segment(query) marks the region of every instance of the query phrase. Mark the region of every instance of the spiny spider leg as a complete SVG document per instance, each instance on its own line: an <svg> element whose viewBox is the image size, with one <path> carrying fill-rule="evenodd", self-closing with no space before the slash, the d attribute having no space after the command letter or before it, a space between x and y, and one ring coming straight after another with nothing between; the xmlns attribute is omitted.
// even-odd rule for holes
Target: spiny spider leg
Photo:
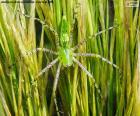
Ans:
<svg viewBox="0 0 140 116"><path fill-rule="evenodd" d="M41 19L34 17L31 16L21 12L22 11L18 10L16 11L21 15L23 15L28 18L33 19L39 22L45 27L54 33L56 38L56 43L57 49L59 46L59 36L56 30L52 27L45 23L46 22L41 20Z"/></svg>
<svg viewBox="0 0 140 116"><path fill-rule="evenodd" d="M56 102L56 92L55 94L56 91L59 78L61 66L61 63L59 63L57 70L56 75L53 86L53 88L51 100L50 111L51 112L53 107L53 103ZM55 101L54 102L54 100L55 100Z"/></svg>
<svg viewBox="0 0 140 116"><path fill-rule="evenodd" d="M41 71L36 77L35 80L37 80L39 76L40 76L50 68L55 64L57 63L59 59L57 58L50 63L43 69Z"/></svg>
<svg viewBox="0 0 140 116"><path fill-rule="evenodd" d="M101 93L101 92L97 84L96 83L96 82L94 78L91 74L79 61L73 57L73 61L77 64L78 64L79 67L92 79L95 87L97 90L98 93L102 98Z"/></svg>
<svg viewBox="0 0 140 116"><path fill-rule="evenodd" d="M74 53L75 58L76 56L80 56L83 57L81 56L88 57L93 57L98 58L107 63L111 65L117 69L120 69L118 68L120 67L115 64L111 62L107 59L98 54L90 53Z"/></svg>
<svg viewBox="0 0 140 116"><path fill-rule="evenodd" d="M92 78L93 77L88 71L77 59L73 58L73 61L77 64L78 64L81 69L84 70L87 75Z"/></svg>
<svg viewBox="0 0 140 116"><path fill-rule="evenodd" d="M88 40L94 38L99 35L109 30L113 30L111 29L115 28L119 26L117 25L110 27L104 30L100 31L99 32L88 37L88 39L84 39L71 49L73 50L74 51L80 47L82 45Z"/></svg>
<svg viewBox="0 0 140 116"><path fill-rule="evenodd" d="M24 56L28 56L38 52L40 51L49 53L54 55L58 55L58 53L49 49L45 48L36 48L30 51L26 52Z"/></svg>
<svg viewBox="0 0 140 116"><path fill-rule="evenodd" d="M32 50L27 52L23 53L23 55L18 58L14 63L9 66L9 68L12 68L16 63L17 62L21 60L21 59L26 57L29 56L33 55L33 54L38 52L41 51L55 55L58 55L58 53L46 48L36 48Z"/></svg>

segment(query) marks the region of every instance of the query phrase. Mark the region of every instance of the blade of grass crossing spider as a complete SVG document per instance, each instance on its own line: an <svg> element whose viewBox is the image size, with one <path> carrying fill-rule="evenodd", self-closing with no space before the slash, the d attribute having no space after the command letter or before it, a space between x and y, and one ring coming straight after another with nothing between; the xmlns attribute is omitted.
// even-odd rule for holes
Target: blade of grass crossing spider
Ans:
<svg viewBox="0 0 140 116"><path fill-rule="evenodd" d="M59 63L56 74L56 78L55 76L53 87L51 99L50 110L50 115L51 115L53 111L53 107L54 101L55 99L57 102L56 95L56 91L59 79L60 75L61 63Z"/></svg>

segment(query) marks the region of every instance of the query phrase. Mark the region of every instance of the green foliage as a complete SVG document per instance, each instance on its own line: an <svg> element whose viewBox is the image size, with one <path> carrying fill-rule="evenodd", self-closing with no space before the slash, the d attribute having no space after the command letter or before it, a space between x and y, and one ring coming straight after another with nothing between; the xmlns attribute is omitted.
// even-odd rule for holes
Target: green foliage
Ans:
<svg viewBox="0 0 140 116"><path fill-rule="evenodd" d="M51 115L69 115L76 116L74 115L85 116L93 115L100 116L98 115L109 116L121 116L140 115L139 106L140 108L140 103L139 78L140 72L138 72L138 49L140 49L138 44L140 32L139 30L140 26L140 13L139 8L125 7L125 0L116 0L112 1L108 0L54 0L53 3L20 4L19 3L9 4L0 3L0 109L1 115L27 115L31 116L35 115L40 116ZM71 47L79 43L84 40L86 41L83 45L78 48L76 52L97 53L106 58L120 67L120 71L108 64L96 58L79 58L80 62L88 69L94 77L101 91L101 95L98 94L97 91L86 74L75 64L68 68L65 67L61 69L58 85L55 104L53 105L53 109L50 110L52 87L57 70L57 65L51 68L51 70L47 71L35 82L34 81L35 76L50 62L56 57L49 54L50 53L45 54L41 51L30 56L25 56L26 53L38 47L42 48L42 47L51 49L54 51L58 51L57 47L57 39L52 29L56 30L60 37L60 25L63 17L62 13L66 15L68 23L68 31L72 29L72 34L73 38ZM109 30L97 37L91 37L95 34L110 27L118 25L115 29ZM43 26L44 21L49 27ZM31 16L29 17L25 16L24 14ZM38 16L38 19L33 18Z"/></svg>

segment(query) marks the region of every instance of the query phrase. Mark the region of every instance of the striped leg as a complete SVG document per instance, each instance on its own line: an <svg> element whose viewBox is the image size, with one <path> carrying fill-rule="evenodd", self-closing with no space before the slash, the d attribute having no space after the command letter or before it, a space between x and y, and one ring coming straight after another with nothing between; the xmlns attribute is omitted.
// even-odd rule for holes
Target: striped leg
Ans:
<svg viewBox="0 0 140 116"><path fill-rule="evenodd" d="M97 90L98 93L102 98L101 93L101 92L95 80L91 74L79 61L73 57L73 61L77 64L78 64L79 67L92 79L95 87Z"/></svg>
<svg viewBox="0 0 140 116"><path fill-rule="evenodd" d="M58 58L57 58L50 63L42 70L41 71L36 77L35 80L37 80L39 76L40 76L50 68L55 64L58 62Z"/></svg>
<svg viewBox="0 0 140 116"><path fill-rule="evenodd" d="M34 17L31 16L21 12L22 11L18 10L16 11L21 15L23 15L27 18L29 18L37 21L41 23L43 27L44 26L45 27L52 32L53 32L56 38L56 43L58 49L59 46L59 36L57 32L54 28L49 25L45 23L46 22L41 20L41 19Z"/></svg>
<svg viewBox="0 0 140 116"><path fill-rule="evenodd" d="M107 63L113 66L114 68L119 69L119 66L118 66L107 59L98 54L90 53L74 53L75 58L76 56L80 56L83 57L81 56L86 57L93 57L98 58Z"/></svg>
<svg viewBox="0 0 140 116"><path fill-rule="evenodd" d="M55 76L54 85L53 85L52 97L51 97L50 113L52 113L53 105L54 102L56 103L56 93L55 93L57 88L57 84L58 84L59 76L60 75L61 63L59 63L58 68L56 73L56 77ZM57 109L58 110L58 109ZM51 114L50 115L51 115Z"/></svg>
<svg viewBox="0 0 140 116"><path fill-rule="evenodd" d="M32 50L27 52L23 55L23 57L33 55L35 53L39 52L40 51L49 53L55 55L57 55L57 52L55 52L46 48L36 48Z"/></svg>
<svg viewBox="0 0 140 116"><path fill-rule="evenodd" d="M107 29L101 31L88 37L88 39L84 39L78 44L71 49L74 51L80 47L82 45L88 40L94 38L99 35L100 35L105 32L113 29L114 28L118 27L118 25L117 25L110 27Z"/></svg>
<svg viewBox="0 0 140 116"><path fill-rule="evenodd" d="M46 48L36 48L32 50L27 52L23 53L23 55L18 57L15 61L14 63L7 67L10 69L16 64L16 62L20 61L24 58L28 56L30 56L40 51L41 51L55 55L58 55L57 52L55 52Z"/></svg>

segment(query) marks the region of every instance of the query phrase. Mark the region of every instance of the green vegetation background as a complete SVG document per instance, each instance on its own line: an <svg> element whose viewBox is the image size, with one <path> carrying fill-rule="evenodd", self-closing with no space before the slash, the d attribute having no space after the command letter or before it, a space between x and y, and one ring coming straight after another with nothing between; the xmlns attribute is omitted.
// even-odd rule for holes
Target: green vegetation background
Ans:
<svg viewBox="0 0 140 116"><path fill-rule="evenodd" d="M140 12L139 8L126 7L125 0L54 0L53 3L46 3L26 4L20 3L8 4L0 3L0 115L15 115L19 116L26 115L33 116L58 115L87 116L92 115L97 116L101 115L106 116L140 116L140 89L139 74L140 76L138 61L138 51L140 44L138 45L140 30L139 32L140 24ZM54 33L48 29L43 27L42 23L39 21L35 21L33 17L37 17L51 27L53 27L59 34L59 30L62 16L62 14L66 14L69 25L69 30L71 30L75 15L76 20L74 24L72 47L85 38L87 39L87 42L78 48L77 52L82 52L97 53L108 59L116 64L120 67L121 73L118 70L96 58L79 58L79 60L91 73L94 77L101 91L101 95L99 95L90 80L82 70L75 64L71 67L61 69L60 80L59 80L56 99L57 103L54 105L53 110L50 111L50 102L52 89L57 67L56 65L48 71L43 74L37 82L33 83L34 78L39 72L44 67L56 57L54 56L40 52L31 56L21 57L27 52L38 47L44 47L56 51L56 39ZM106 32L95 38L89 39L89 36L115 25L118 25L118 27ZM29 14L31 17L28 18L21 13Z"/></svg>

